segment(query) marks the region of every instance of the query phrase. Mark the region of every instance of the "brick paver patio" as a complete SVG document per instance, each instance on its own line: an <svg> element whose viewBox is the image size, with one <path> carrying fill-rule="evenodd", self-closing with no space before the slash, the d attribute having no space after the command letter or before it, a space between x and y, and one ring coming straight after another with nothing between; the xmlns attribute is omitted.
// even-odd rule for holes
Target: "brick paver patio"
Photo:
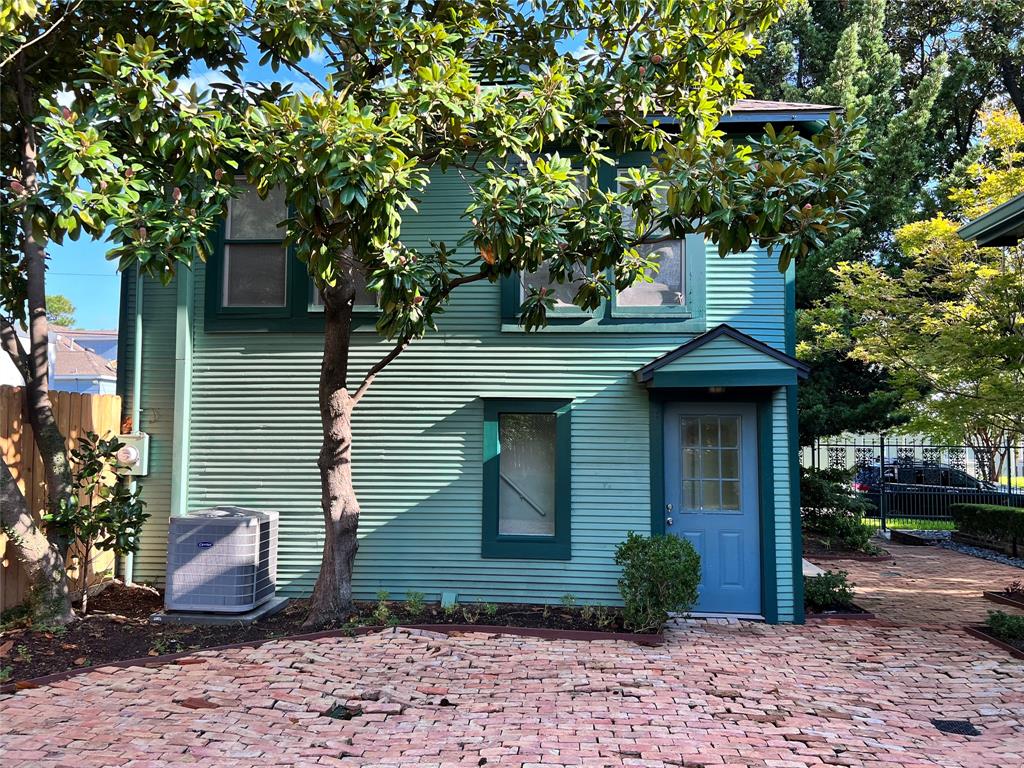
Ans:
<svg viewBox="0 0 1024 768"><path fill-rule="evenodd" d="M981 559L938 547L919 547L895 545L884 541L883 546L894 556L891 562L815 561L822 569L846 570L855 586L857 604L881 618L904 625L947 625L982 624L989 610L999 609L1011 613L1022 613L1013 608L995 604L981 596L984 590L999 591L1015 580L1024 581L1024 573L1021 569Z"/></svg>
<svg viewBox="0 0 1024 768"><path fill-rule="evenodd" d="M260 647L198 653L201 663L100 670L0 699L0 765L38 768L112 766L135 768L192 765L226 768L257 766L564 766L753 766L795 768L818 765L916 768L924 766L1006 768L1024 766L1024 663L950 625L922 626L924 620L962 621L960 612L938 611L947 595L975 590L989 564L958 556L893 547L897 564L849 564L869 606L888 620L787 626L690 622L669 629L665 646L653 649L610 640L592 643L472 634L453 637L403 630L365 637L271 642ZM931 719L969 719L982 733L974 737L947 735L933 728ZM910 592L927 610L911 609ZM920 581L897 587L907 577ZM348 719L323 716L329 710Z"/></svg>

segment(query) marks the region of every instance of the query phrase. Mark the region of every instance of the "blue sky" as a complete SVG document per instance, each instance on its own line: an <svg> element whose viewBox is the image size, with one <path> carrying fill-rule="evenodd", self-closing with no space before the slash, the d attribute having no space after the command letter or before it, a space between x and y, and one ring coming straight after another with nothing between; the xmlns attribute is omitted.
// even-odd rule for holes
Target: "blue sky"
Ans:
<svg viewBox="0 0 1024 768"><path fill-rule="evenodd" d="M76 242L68 240L61 246L53 245L49 248L50 262L47 277L47 295L63 294L76 306L76 325L83 328L96 329L113 329L118 327L120 291L120 278L115 263L105 259L107 244L83 238Z"/></svg>

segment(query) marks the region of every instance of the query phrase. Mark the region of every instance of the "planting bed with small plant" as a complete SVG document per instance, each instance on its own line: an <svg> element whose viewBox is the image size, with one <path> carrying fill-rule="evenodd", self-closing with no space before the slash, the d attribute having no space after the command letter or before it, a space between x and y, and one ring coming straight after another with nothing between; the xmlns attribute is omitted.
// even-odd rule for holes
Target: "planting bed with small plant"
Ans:
<svg viewBox="0 0 1024 768"><path fill-rule="evenodd" d="M862 559L888 556L885 551L871 541L876 530L862 523L862 515L868 510L869 504L852 491L850 484L850 472L837 469L823 469L817 470L803 468L801 472L801 505L804 557L816 558L852 557Z"/></svg>
<svg viewBox="0 0 1024 768"><path fill-rule="evenodd" d="M1005 586L1003 590L999 591L988 591L984 592L985 597L995 602L1024 609L1024 582L1018 580L1014 580Z"/></svg>
<svg viewBox="0 0 1024 768"><path fill-rule="evenodd" d="M616 550L615 563L623 568L619 585L625 608L588 604L567 593L554 605L533 605L462 602L447 606L427 602L424 593L407 592L401 600L381 591L374 601L357 602L353 613L345 623L313 627L303 626L308 614L307 600L294 600L281 612L248 626L204 626L153 624L147 619L164 606L161 593L146 587L113 584L90 601L90 614L65 628L31 627L25 615L9 611L0 621L0 684L119 661L181 653L222 645L248 643L324 630L356 633L360 628L408 625L468 625L556 631L566 633L632 633L634 637L658 633L671 612L687 612L696 600L701 561L691 544L675 536L648 537L631 534Z"/></svg>
<svg viewBox="0 0 1024 768"><path fill-rule="evenodd" d="M806 612L809 616L820 615L870 615L854 604L854 584L848 581L849 574L845 571L830 571L821 574L804 578L804 599Z"/></svg>
<svg viewBox="0 0 1024 768"><path fill-rule="evenodd" d="M1009 614L1002 611L990 611L984 625L966 628L970 634L987 640L1002 648L1018 658L1024 659L1024 616Z"/></svg>

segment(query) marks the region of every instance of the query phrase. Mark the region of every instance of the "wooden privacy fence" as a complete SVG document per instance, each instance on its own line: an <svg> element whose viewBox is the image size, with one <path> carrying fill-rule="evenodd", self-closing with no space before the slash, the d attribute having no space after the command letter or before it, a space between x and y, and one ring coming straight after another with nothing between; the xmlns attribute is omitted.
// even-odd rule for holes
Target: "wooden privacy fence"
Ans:
<svg viewBox="0 0 1024 768"><path fill-rule="evenodd" d="M45 511L46 501L45 474L30 426L24 422L22 388L0 385L0 452L37 518ZM69 450L77 445L77 438L89 430L105 437L119 432L121 412L121 397L114 395L82 394L52 390L49 394L58 426L66 439ZM5 535L0 535L0 611L14 607L22 603L27 595L27 579ZM90 569L89 584L99 582L113 573L114 555L108 552L94 552ZM68 561L69 575L73 591L82 576L77 569L78 558L73 552Z"/></svg>

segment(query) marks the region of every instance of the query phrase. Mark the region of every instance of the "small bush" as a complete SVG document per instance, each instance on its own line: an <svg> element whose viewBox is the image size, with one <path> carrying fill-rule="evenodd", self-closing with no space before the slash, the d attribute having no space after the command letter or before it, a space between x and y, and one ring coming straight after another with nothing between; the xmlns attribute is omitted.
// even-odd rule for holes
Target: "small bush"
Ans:
<svg viewBox="0 0 1024 768"><path fill-rule="evenodd" d="M646 537L631 532L616 550L615 563L622 566L622 575L618 583L625 604L624 617L626 627L632 631L659 631L671 612L686 612L696 603L701 570L700 556L689 542L679 537L668 535Z"/></svg>
<svg viewBox="0 0 1024 768"><path fill-rule="evenodd" d="M1001 611L990 611L986 623L994 636L1003 641L1024 641L1024 616L1011 615Z"/></svg>
<svg viewBox="0 0 1024 768"><path fill-rule="evenodd" d="M871 506L850 488L851 473L845 470L833 469L814 470L803 468L801 472L801 511L804 530L821 538L828 547L871 554L880 551L870 541L873 531L861 522L861 517Z"/></svg>
<svg viewBox="0 0 1024 768"><path fill-rule="evenodd" d="M844 571L827 571L821 574L804 578L804 590L806 610L813 613L819 613L823 611L850 608L853 604L854 593L852 589L855 585L848 582L848 573Z"/></svg>
<svg viewBox="0 0 1024 768"><path fill-rule="evenodd" d="M951 505L951 514L959 531L965 534L1011 544L1015 553L1019 545L1024 545L1024 508L1002 506L986 504L961 503Z"/></svg>

